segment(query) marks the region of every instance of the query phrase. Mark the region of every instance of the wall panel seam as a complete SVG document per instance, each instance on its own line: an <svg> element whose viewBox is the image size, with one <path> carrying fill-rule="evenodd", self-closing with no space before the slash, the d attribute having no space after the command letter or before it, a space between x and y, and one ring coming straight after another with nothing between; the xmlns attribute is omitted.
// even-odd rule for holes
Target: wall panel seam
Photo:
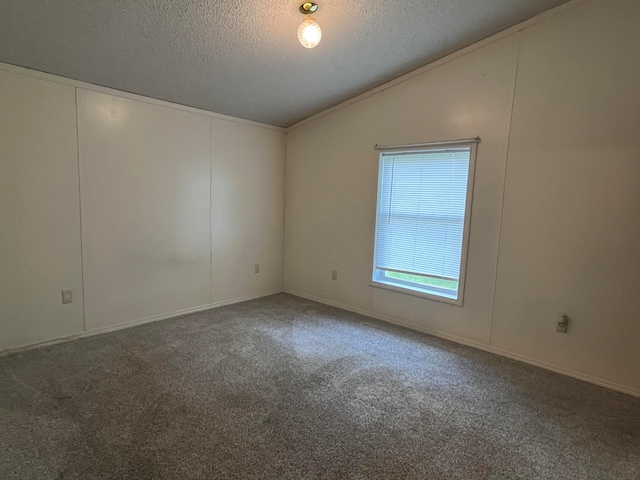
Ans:
<svg viewBox="0 0 640 480"><path fill-rule="evenodd" d="M84 246L83 233L82 210L82 187L80 165L80 152L79 115L78 88L74 86L75 106L76 141L76 146L78 182L78 202L79 222L80 244L81 283L82 293L82 309L83 331L87 331L86 326L85 288L84 269Z"/></svg>
<svg viewBox="0 0 640 480"><path fill-rule="evenodd" d="M504 209L505 203L507 179L508 168L511 149L511 139L513 123L514 106L515 104L519 65L522 34L518 32L518 40L516 56L516 63L514 75L509 124L507 139L507 144L502 192L499 227L498 230L498 243L496 255L494 281L493 295L490 320L489 345L493 345L493 337L496 301L497 296L498 276L500 260L500 254L502 242Z"/></svg>

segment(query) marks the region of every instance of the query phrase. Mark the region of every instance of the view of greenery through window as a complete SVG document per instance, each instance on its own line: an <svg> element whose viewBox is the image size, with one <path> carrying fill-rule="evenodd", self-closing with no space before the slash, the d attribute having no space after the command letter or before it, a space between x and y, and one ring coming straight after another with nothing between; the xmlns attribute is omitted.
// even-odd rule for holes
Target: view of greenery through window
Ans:
<svg viewBox="0 0 640 480"><path fill-rule="evenodd" d="M435 278L426 276L415 275L389 271L385 271L385 277L416 283L423 285L454 290L458 290L458 281Z"/></svg>

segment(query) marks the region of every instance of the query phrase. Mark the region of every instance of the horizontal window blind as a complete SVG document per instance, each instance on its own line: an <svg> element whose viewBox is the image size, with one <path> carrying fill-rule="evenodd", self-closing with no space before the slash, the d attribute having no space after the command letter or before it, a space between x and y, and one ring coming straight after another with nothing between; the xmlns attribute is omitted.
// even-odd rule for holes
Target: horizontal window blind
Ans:
<svg viewBox="0 0 640 480"><path fill-rule="evenodd" d="M459 280L463 241L471 147L432 149L425 151L411 151L380 154L380 174L375 261L376 269L391 270L450 279Z"/></svg>

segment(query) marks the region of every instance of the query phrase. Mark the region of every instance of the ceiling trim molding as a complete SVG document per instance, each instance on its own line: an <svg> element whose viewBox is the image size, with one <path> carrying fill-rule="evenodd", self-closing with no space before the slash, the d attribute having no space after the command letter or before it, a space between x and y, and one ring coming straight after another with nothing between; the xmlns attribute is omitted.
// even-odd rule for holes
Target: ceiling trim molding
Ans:
<svg viewBox="0 0 640 480"><path fill-rule="evenodd" d="M566 3L560 5L504 30L445 56L417 69L380 85L368 91L351 98L325 110L300 121L286 128L285 131L289 132L308 123L334 112L340 110L360 101L377 94L417 76L500 40L517 34L548 19L587 1L588 0L571 0Z"/></svg>
<svg viewBox="0 0 640 480"><path fill-rule="evenodd" d="M253 121L196 108L167 101L161 100L111 88L71 79L57 75L44 72L6 63L0 62L0 71L8 73L16 74L47 81L58 84L65 85L90 91L114 96L125 99L137 101L149 104L223 120L281 132L287 132L286 128Z"/></svg>

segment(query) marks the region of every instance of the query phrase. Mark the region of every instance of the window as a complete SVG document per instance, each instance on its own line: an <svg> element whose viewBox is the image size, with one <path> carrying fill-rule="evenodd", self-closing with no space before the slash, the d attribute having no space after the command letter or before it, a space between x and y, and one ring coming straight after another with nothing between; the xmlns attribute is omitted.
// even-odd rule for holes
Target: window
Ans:
<svg viewBox="0 0 640 480"><path fill-rule="evenodd" d="M470 216L476 146L479 139L452 142L398 147L376 147L380 152L375 247L372 285L428 297L462 306L467 244Z"/></svg>

